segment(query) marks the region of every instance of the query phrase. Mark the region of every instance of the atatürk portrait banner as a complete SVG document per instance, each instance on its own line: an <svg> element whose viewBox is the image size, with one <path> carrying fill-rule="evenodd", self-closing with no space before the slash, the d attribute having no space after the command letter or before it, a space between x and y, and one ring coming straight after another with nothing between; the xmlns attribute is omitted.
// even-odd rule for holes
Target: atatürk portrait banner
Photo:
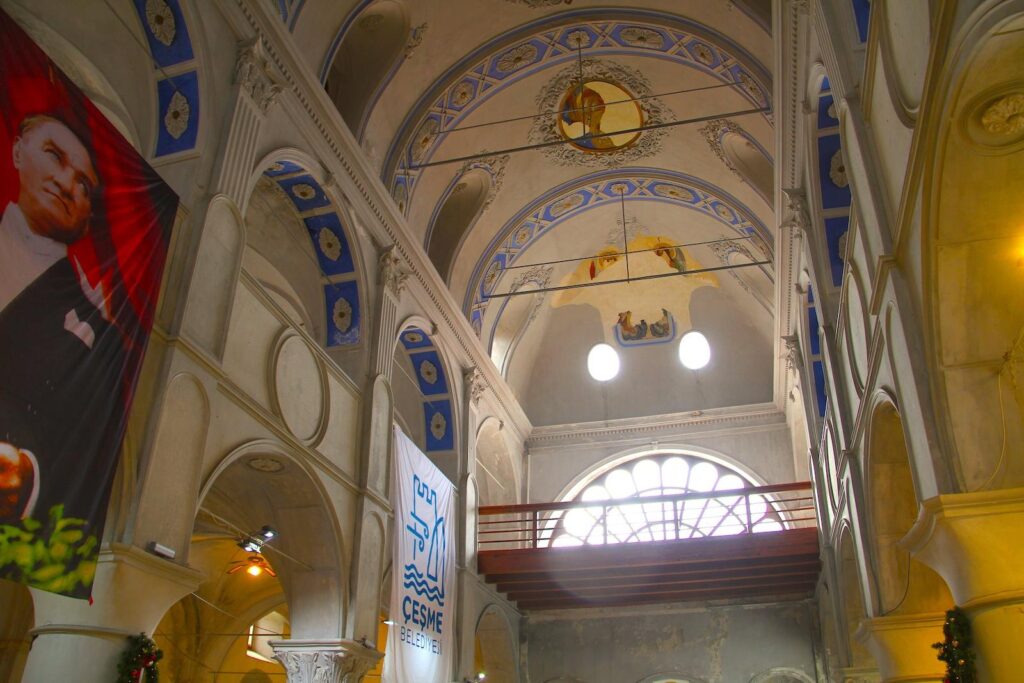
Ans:
<svg viewBox="0 0 1024 683"><path fill-rule="evenodd" d="M112 124L7 14L0 11L0 298L0 577L75 597L90 596L106 510L131 401L152 324L178 198Z"/></svg>

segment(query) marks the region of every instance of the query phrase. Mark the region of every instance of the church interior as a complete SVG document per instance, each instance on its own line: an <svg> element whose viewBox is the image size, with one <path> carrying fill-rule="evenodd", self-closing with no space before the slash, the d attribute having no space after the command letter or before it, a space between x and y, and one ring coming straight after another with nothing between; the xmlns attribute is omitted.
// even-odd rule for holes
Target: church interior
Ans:
<svg viewBox="0 0 1024 683"><path fill-rule="evenodd" d="M86 95L180 198L155 315L114 478L91 599L78 600L0 579L0 681L113 681L127 635L146 633L162 651L162 680L195 683L381 682L391 625L395 520L391 474L396 426L453 482L456 499L452 681L500 683L840 683L949 680L937 649L955 607L969 620L976 681L1010 683L1024 670L1024 108L1024 0L81 0L0 0L0 6Z"/></svg>

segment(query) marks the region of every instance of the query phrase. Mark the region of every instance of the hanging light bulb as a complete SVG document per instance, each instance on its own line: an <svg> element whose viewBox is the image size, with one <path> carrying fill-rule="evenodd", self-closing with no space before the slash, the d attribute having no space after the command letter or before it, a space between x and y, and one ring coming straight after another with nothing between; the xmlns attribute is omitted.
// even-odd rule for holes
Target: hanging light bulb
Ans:
<svg viewBox="0 0 1024 683"><path fill-rule="evenodd" d="M697 331L691 331L682 336L679 346L679 358L681 363L687 368L693 370L701 369L707 365L711 357L711 353L710 346L705 336L701 333Z"/></svg>
<svg viewBox="0 0 1024 683"><path fill-rule="evenodd" d="M252 564L246 568L246 572L252 576L258 576L262 574L263 570L262 566L256 564Z"/></svg>
<svg viewBox="0 0 1024 683"><path fill-rule="evenodd" d="M587 361L587 365L589 373L595 380L603 382L613 379L618 373L620 368L620 362L619 357L614 348L605 343L600 343L591 348L588 354Z"/></svg>

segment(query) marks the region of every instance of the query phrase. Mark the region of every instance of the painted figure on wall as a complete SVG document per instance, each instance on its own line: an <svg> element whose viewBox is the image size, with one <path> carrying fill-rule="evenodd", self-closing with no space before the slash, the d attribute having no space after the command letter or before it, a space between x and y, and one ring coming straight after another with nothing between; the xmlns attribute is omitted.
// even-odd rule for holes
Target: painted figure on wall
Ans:
<svg viewBox="0 0 1024 683"><path fill-rule="evenodd" d="M0 12L0 241L0 577L77 597L89 596L109 497L131 400L153 319L170 234L179 199L94 105L57 68L5 13Z"/></svg>
<svg viewBox="0 0 1024 683"><path fill-rule="evenodd" d="M698 272L703 266L670 236L637 234L623 250L622 245L606 245L598 250L595 257L585 260L560 280L559 285L609 283L598 287L576 288L557 292L551 299L553 308L569 305L588 305L598 310L607 335L622 347L671 342L679 329L690 329L689 306L693 292L702 287L719 287L715 274ZM628 252L630 282L626 285Z"/></svg>

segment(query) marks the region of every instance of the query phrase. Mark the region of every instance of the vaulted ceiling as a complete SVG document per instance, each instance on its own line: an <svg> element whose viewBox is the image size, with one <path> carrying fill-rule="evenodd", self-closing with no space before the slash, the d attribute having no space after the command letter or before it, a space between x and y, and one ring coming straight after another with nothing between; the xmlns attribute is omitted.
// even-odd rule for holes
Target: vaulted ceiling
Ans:
<svg viewBox="0 0 1024 683"><path fill-rule="evenodd" d="M363 0L313 4L289 16L296 39L418 238L535 425L635 417L771 401L774 368L772 332L775 290L772 271L774 208L770 1L622 0L613 5L585 0ZM685 369L677 359L678 339L691 328L703 331L712 346L712 362L699 372ZM599 384L586 373L586 352L599 341L611 344L619 353L622 371L614 380Z"/></svg>

